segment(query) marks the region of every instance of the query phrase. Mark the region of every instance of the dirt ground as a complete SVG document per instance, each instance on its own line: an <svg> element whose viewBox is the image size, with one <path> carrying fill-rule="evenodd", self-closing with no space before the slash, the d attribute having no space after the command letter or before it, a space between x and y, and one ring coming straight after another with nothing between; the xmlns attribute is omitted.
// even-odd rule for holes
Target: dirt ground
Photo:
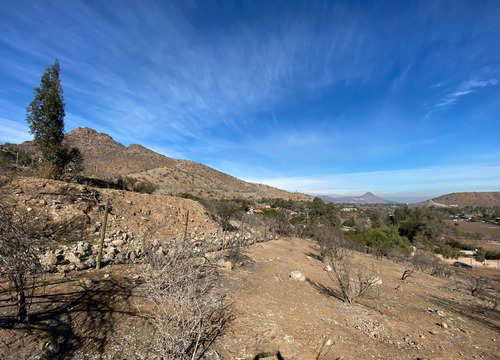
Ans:
<svg viewBox="0 0 500 360"><path fill-rule="evenodd" d="M317 250L314 243L307 239L287 238L253 244L244 250L245 264L232 270L221 269L225 291L233 305L234 319L206 357L210 360L252 360L259 354L279 354L285 360L385 359L500 359L500 311L493 308L494 293L490 292L488 299L473 297L459 286L455 278L440 278L417 271L405 281L399 280L406 267L386 259L378 260L369 254L354 253L353 258L359 267L376 271L382 283L377 287L377 296L349 305L332 295L339 288L330 278L323 263L317 259ZM30 324L21 326L15 323L15 309L12 294L5 283L0 283L0 359L151 359L147 349L155 335L147 320L148 310L143 275L149 269L143 264L109 265L100 270L75 271L45 275L38 283L31 308ZM196 241L210 241L221 236L218 226L197 202L168 196L138 194L30 178L18 178L3 187L1 192L17 211L53 221L55 230L68 227L77 238L98 234L105 199L110 197L112 206L108 224L110 231L130 231L138 239L152 229L159 228L158 237L176 240L184 236L186 215L189 210L188 233ZM449 268L465 276L469 274L488 277L494 284L500 285L500 271L493 267L455 270L450 264ZM84 219L85 228L78 234L73 226L77 219ZM300 271L305 277L304 281L291 280L291 271ZM48 355L47 343L57 350L58 355Z"/></svg>
<svg viewBox="0 0 500 360"><path fill-rule="evenodd" d="M500 338L500 313L489 308L487 303L458 291L454 291L450 279L442 279L421 273L416 274L404 282L400 280L404 267L387 260L379 260L364 254L354 254L360 266L377 269L383 282L375 299L362 299L359 304L349 305L330 295L331 289L335 287L320 261L315 258L315 249L310 241L297 239L283 239L253 246L247 254L254 261L248 269L242 268L227 274L237 314L232 333L223 340L228 358L250 359L255 353L279 350L284 359L316 359L323 340L330 340L329 354L321 359L438 359L471 358L496 359L500 358L498 342ZM289 275L292 270L299 270L305 274L307 281L299 282L290 279Z"/></svg>
<svg viewBox="0 0 500 360"><path fill-rule="evenodd" d="M453 280L439 278L422 273L416 273L405 281L400 280L404 267L387 259L377 260L370 255L355 253L354 258L359 266L376 269L382 282L374 299L363 299L358 303L349 305L331 295L336 287L324 269L324 264L316 258L317 251L310 240L292 238L276 240L252 245L245 252L247 260L244 266L223 272L224 286L234 307L234 319L225 333L217 342L211 355L215 359L252 359L260 353L274 354L279 352L283 359L449 359L499 359L500 325L500 312L492 309L492 304L457 290ZM150 355L140 350L151 338L152 330L144 317L146 313L141 275L146 269L144 265L118 265L96 270L49 275L40 284L32 306L32 320L31 329L15 326L11 320L14 309L7 300L9 295L5 289L0 292L0 359L41 359L43 346L50 340L57 343L64 358L85 359L147 359ZM300 270L306 277L305 281L291 280L290 271ZM322 355L318 355L323 344Z"/></svg>

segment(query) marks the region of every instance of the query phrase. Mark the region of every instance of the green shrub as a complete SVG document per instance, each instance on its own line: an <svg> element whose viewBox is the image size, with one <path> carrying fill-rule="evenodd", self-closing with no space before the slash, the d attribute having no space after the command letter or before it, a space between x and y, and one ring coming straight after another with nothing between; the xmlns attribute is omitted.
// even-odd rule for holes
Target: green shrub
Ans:
<svg viewBox="0 0 500 360"><path fill-rule="evenodd" d="M451 258L454 259L458 259L460 256L460 249L452 247L448 245L444 245L439 248L439 252L443 257L447 259Z"/></svg>
<svg viewBox="0 0 500 360"><path fill-rule="evenodd" d="M158 185L155 184L149 181L139 181L141 182L136 182L133 187L133 189L135 192L151 194L158 189Z"/></svg>

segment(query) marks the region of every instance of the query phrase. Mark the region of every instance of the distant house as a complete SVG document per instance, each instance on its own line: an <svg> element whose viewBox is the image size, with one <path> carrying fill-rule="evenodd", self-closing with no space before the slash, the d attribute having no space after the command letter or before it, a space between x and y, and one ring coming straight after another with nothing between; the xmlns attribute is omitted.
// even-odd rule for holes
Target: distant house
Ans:
<svg viewBox="0 0 500 360"><path fill-rule="evenodd" d="M346 226L342 226L341 229L341 231L346 232L353 231L356 230L352 227Z"/></svg>
<svg viewBox="0 0 500 360"><path fill-rule="evenodd" d="M477 251L475 250L460 250L460 254L463 256L475 256L477 253Z"/></svg>
<svg viewBox="0 0 500 360"><path fill-rule="evenodd" d="M346 212L352 212L357 211L357 208L350 207L347 207L343 208L339 211Z"/></svg>

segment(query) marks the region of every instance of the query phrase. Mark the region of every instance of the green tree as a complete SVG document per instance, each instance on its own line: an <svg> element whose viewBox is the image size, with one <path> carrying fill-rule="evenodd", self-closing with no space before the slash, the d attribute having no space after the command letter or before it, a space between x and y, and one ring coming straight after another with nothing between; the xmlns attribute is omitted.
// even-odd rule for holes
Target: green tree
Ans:
<svg viewBox="0 0 500 360"><path fill-rule="evenodd" d="M476 255L476 261L480 262L485 263L487 253L485 249L481 247L480 246L477 250Z"/></svg>
<svg viewBox="0 0 500 360"><path fill-rule="evenodd" d="M40 87L34 88L35 98L27 108L26 119L30 127L30 131L34 136L35 145L41 150L43 162L52 165L54 169L51 176L58 178L66 171L75 172L81 171L82 157L78 149L69 147L63 144L64 136L64 119L65 113L64 106L63 91L59 75L60 73L60 66L57 58L51 67L47 67L42 77Z"/></svg>
<svg viewBox="0 0 500 360"><path fill-rule="evenodd" d="M449 259L449 258L454 259L458 259L460 256L460 249L452 247L449 245L443 245L442 247L441 245L440 251L444 258Z"/></svg>

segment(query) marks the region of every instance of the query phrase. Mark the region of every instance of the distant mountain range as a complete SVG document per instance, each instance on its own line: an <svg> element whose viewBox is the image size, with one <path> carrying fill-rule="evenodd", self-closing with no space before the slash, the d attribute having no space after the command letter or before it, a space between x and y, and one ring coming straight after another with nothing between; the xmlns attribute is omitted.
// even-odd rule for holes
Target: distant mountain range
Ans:
<svg viewBox="0 0 500 360"><path fill-rule="evenodd" d="M323 196L318 196L322 199L329 202L340 204L367 204L365 205L374 204L396 204L395 202L391 201L381 198L370 192L366 192L366 193L360 196L342 197L334 197L325 195Z"/></svg>

